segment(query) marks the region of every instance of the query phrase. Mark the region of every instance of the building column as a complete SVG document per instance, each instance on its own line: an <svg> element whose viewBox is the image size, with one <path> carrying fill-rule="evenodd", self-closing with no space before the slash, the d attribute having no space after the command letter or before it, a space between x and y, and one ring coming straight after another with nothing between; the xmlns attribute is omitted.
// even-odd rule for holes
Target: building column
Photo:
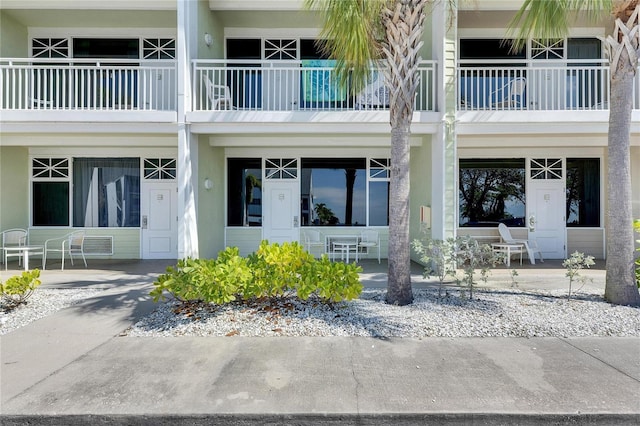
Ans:
<svg viewBox="0 0 640 426"><path fill-rule="evenodd" d="M177 99L178 147L178 258L199 257L198 231L196 213L196 192L198 175L197 170L197 154L198 140L191 132L190 126L187 122L186 115L191 109L192 98L191 73L191 59L197 52L197 2L189 0L177 0L177 81L178 95Z"/></svg>
<svg viewBox="0 0 640 426"><path fill-rule="evenodd" d="M457 223L457 159L456 120L456 78L457 10L451 8L450 2L437 2L433 9L433 27L432 31L433 57L437 65L436 93L437 97L437 107L441 114L441 124L432 139L432 239L444 239L455 236Z"/></svg>

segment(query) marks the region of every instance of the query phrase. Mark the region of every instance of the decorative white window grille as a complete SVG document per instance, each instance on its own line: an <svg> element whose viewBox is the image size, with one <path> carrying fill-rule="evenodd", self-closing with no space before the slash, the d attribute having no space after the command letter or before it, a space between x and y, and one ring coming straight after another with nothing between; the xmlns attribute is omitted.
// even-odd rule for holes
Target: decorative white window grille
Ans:
<svg viewBox="0 0 640 426"><path fill-rule="evenodd" d="M170 158L145 158L143 163L144 173L144 179L153 180L173 180L177 178L177 163L176 159Z"/></svg>
<svg viewBox="0 0 640 426"><path fill-rule="evenodd" d="M37 179L46 179L55 178L68 179L70 176L70 162L68 158L34 158L32 161L32 178Z"/></svg>
<svg viewBox="0 0 640 426"><path fill-rule="evenodd" d="M265 179L296 179L298 176L298 163L297 159L265 159Z"/></svg>
<svg viewBox="0 0 640 426"><path fill-rule="evenodd" d="M563 178L563 163L562 159L531 159L530 164L530 175L532 179L549 179L554 180Z"/></svg>
<svg viewBox="0 0 640 426"><path fill-rule="evenodd" d="M564 39L548 40L537 40L533 39L531 47L531 59L564 59Z"/></svg>
<svg viewBox="0 0 640 426"><path fill-rule="evenodd" d="M369 180L389 180L391 175L390 162L390 158L369 158Z"/></svg>
<svg viewBox="0 0 640 426"><path fill-rule="evenodd" d="M164 59L176 59L176 43L175 39L167 38L145 38L143 41L143 59L155 59L159 60Z"/></svg>
<svg viewBox="0 0 640 426"><path fill-rule="evenodd" d="M32 41L32 57L45 58L69 58L69 39L65 38L34 38Z"/></svg>
<svg viewBox="0 0 640 426"><path fill-rule="evenodd" d="M297 60L298 43L296 39L264 39L264 55L266 60Z"/></svg>

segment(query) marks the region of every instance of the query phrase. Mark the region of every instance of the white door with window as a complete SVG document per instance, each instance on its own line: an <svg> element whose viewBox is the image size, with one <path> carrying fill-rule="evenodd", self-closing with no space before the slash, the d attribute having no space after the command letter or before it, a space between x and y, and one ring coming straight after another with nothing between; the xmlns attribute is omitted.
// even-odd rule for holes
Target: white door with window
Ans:
<svg viewBox="0 0 640 426"><path fill-rule="evenodd" d="M142 259L177 259L178 253L178 223L177 186L175 182L150 181L144 184L141 192L141 217L142 239Z"/></svg>
<svg viewBox="0 0 640 426"><path fill-rule="evenodd" d="M265 173L263 180L263 209L262 228L263 234L262 238L267 240L271 243L278 243L299 241L300 219L300 183L298 179L297 159L265 159L264 169Z"/></svg>
<svg viewBox="0 0 640 426"><path fill-rule="evenodd" d="M542 253L544 259L566 259L566 219L565 215L566 201L563 159L531 159L530 164L530 175L527 201L527 222L530 240L535 240Z"/></svg>

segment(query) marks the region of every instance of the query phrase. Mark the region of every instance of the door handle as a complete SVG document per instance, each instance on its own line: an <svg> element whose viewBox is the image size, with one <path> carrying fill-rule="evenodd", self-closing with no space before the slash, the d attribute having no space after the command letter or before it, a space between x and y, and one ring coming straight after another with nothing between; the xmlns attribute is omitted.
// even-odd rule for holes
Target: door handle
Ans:
<svg viewBox="0 0 640 426"><path fill-rule="evenodd" d="M295 228L299 227L299 216L295 215L297 216L294 216L293 221L293 225Z"/></svg>
<svg viewBox="0 0 640 426"><path fill-rule="evenodd" d="M534 215L530 215L528 220L529 230L530 232L534 232L535 230L535 224L536 222L535 217Z"/></svg>
<svg viewBox="0 0 640 426"><path fill-rule="evenodd" d="M148 217L145 215L143 215L142 218L142 227L143 229L147 229L148 223Z"/></svg>

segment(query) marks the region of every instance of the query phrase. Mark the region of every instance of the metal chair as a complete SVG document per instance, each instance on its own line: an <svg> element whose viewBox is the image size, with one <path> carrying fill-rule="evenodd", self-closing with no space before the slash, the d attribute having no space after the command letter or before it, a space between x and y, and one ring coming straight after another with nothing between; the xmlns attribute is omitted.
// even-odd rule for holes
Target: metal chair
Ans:
<svg viewBox="0 0 640 426"><path fill-rule="evenodd" d="M28 231L24 229L20 228L13 228L1 232L1 239L2 245L0 248L0 250L3 254L1 259L6 266L9 257L18 257L19 261L19 265L21 263L23 254L19 252L10 253L3 249L7 247L25 246L28 242Z"/></svg>
<svg viewBox="0 0 640 426"><path fill-rule="evenodd" d="M311 229L303 229L302 232L302 236L303 244L306 250L311 253L314 247L320 247L323 254L325 251L325 239L321 232Z"/></svg>
<svg viewBox="0 0 640 426"><path fill-rule="evenodd" d="M84 247L85 231L76 231L62 237L49 239L45 241L44 248L43 269L46 269L46 261L49 252L60 252L62 257L62 263L61 270L64 270L64 261L65 253L68 254L73 266L73 255L80 255L82 258L86 269L87 268L87 264L84 252Z"/></svg>
<svg viewBox="0 0 640 426"><path fill-rule="evenodd" d="M377 248L377 255L378 263L381 264L380 251L381 251L380 244L380 240L378 231L372 230L365 230L361 232L360 240L358 246L360 248L365 248L368 255L370 249Z"/></svg>

